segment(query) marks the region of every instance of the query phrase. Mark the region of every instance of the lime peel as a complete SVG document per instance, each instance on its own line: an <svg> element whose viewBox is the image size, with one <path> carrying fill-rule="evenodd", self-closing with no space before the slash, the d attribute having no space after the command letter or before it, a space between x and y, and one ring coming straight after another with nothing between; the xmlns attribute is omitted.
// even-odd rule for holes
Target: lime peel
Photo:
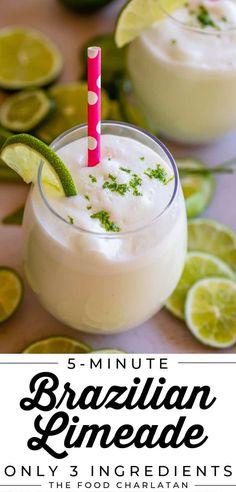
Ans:
<svg viewBox="0 0 236 492"><path fill-rule="evenodd" d="M44 167L46 164L46 172L44 169L42 179L52 185L63 189L64 193L67 197L76 195L77 191L72 177L66 166L56 153L45 144L33 136L26 134L20 134L8 138L2 148L0 156L7 165L21 176L26 183L36 183L39 168L41 163L44 162Z"/></svg>

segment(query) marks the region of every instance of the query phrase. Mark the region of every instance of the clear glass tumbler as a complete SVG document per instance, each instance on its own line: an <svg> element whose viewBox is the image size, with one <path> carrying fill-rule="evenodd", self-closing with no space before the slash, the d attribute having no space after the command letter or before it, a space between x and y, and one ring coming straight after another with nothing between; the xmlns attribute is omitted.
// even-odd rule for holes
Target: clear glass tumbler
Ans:
<svg viewBox="0 0 236 492"><path fill-rule="evenodd" d="M127 124L112 122L102 122L102 133L128 137L142 143L157 152L173 169L175 182L174 191L168 206L159 216L143 227L129 232L109 233L95 233L75 226L64 219L49 204L42 180L43 162L39 170L37 184L32 187L27 203L23 226L24 236L24 266L28 282L44 307L59 320L72 327L83 331L100 334L121 332L137 326L155 314L163 305L176 286L181 274L185 260L187 231L185 205L175 162L166 147L154 137L139 129ZM56 139L52 145L54 151L78 139L87 136L87 126L84 125L70 130Z"/></svg>

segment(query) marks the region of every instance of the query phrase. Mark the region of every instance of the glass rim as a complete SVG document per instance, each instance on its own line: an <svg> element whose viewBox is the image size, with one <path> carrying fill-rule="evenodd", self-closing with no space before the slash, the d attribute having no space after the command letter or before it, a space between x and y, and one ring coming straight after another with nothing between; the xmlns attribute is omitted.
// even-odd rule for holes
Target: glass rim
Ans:
<svg viewBox="0 0 236 492"><path fill-rule="evenodd" d="M168 160L174 173L174 180L175 184L173 192L169 201L164 209L150 221L146 224L137 228L122 232L104 232L94 231L72 224L59 214L51 205L47 199L43 189L42 176L44 161L41 161L38 172L37 181L39 191L45 205L54 216L78 232L103 238L113 239L128 236L140 232L153 226L168 210L177 197L179 189L179 176L176 163L172 155L165 145L156 137L143 129L131 124L112 120L103 120L101 124L115 127L120 127L121 126L126 128L135 130L145 135L161 148ZM82 124L73 127L60 135L50 145L51 148L61 141L63 138L72 133L83 129L87 129L87 124Z"/></svg>
<svg viewBox="0 0 236 492"><path fill-rule="evenodd" d="M189 30L198 34L209 36L213 36L218 37L222 35L226 35L231 33L236 32L236 25L231 27L227 29L221 29L214 31L205 31L204 28L192 26L190 24L183 22L175 17L172 13L168 12L164 5L164 0L159 0L159 4L162 11L166 16L178 25L183 28Z"/></svg>

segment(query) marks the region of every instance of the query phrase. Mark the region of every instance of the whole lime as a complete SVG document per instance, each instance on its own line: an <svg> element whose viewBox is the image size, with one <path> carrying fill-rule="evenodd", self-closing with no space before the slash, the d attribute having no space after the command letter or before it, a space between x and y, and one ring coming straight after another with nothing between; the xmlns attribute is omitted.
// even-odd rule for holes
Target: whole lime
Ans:
<svg viewBox="0 0 236 492"><path fill-rule="evenodd" d="M81 13L91 13L112 2L114 0L59 0L61 3L67 7L77 11Z"/></svg>

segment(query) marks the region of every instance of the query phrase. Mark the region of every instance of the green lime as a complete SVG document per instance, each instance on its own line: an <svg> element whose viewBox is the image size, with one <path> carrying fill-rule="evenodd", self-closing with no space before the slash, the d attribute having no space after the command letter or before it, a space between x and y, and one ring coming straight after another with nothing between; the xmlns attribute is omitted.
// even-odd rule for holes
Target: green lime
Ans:
<svg viewBox="0 0 236 492"><path fill-rule="evenodd" d="M115 121L123 121L122 115L120 109L119 103L116 101L111 101L110 106L110 108L109 119Z"/></svg>
<svg viewBox="0 0 236 492"><path fill-rule="evenodd" d="M125 354L128 353L124 351L119 349L113 348L102 348L100 349L92 350L92 353L95 354Z"/></svg>
<svg viewBox="0 0 236 492"><path fill-rule="evenodd" d="M191 251L199 251L215 255L229 265L234 272L236 272L236 234L231 230L220 223L209 219L195 219L188 222L188 249Z"/></svg>
<svg viewBox="0 0 236 492"><path fill-rule="evenodd" d="M0 125L0 149L7 139L8 138L13 135L13 134L14 133L10 132L4 128Z"/></svg>
<svg viewBox="0 0 236 492"><path fill-rule="evenodd" d="M39 32L25 27L18 27L12 26L0 30L0 87L8 89L23 89L27 87L44 86L55 80L62 70L63 63L61 55L57 48L46 36Z"/></svg>
<svg viewBox="0 0 236 492"><path fill-rule="evenodd" d="M75 339L69 337L63 336L56 336L54 337L49 337L35 342L31 344L26 348L24 349L23 353L28 354L85 354L91 352L91 348L86 344Z"/></svg>
<svg viewBox="0 0 236 492"><path fill-rule="evenodd" d="M177 159L176 161L180 174L180 178L183 191L184 195L188 218L192 218L197 216L201 214L207 207L212 199L214 193L215 187L215 180L212 174L200 175L191 174L191 169L200 169L206 167L204 163L196 159L190 158L184 158L182 159ZM189 171L186 173L180 172L183 168Z"/></svg>
<svg viewBox="0 0 236 492"><path fill-rule="evenodd" d="M61 160L48 146L33 136L26 134L19 134L9 138L3 146L0 153L0 156L8 166L19 174L26 183L36 182L38 174L39 167L42 161L44 162L42 179L44 183L47 183L59 190L67 196L72 196L77 194L76 188L71 175L64 163Z"/></svg>
<svg viewBox="0 0 236 492"><path fill-rule="evenodd" d="M153 132L153 128L151 127L149 123L140 110L134 95L131 82L127 79L123 79L120 85L119 96L120 109L123 120L127 122L151 132Z"/></svg>
<svg viewBox="0 0 236 492"><path fill-rule="evenodd" d="M184 0L165 0L164 5L165 10L162 9L160 5L160 1L154 0L148 0L148 5L146 0L129 0L120 13L117 21L115 35L115 39L118 47L123 47L137 37L154 22L160 20L165 17L166 13L170 13L182 6L187 2Z"/></svg>
<svg viewBox="0 0 236 492"><path fill-rule="evenodd" d="M3 218L2 223L6 225L21 225L23 221L24 207L25 209L24 205L20 207L19 207L15 210Z"/></svg>
<svg viewBox="0 0 236 492"><path fill-rule="evenodd" d="M75 82L56 86L49 90L50 95L55 99L56 105L56 110L50 118L37 129L36 134L40 139L49 144L59 135L69 129L75 126L87 122L87 84L84 82ZM102 89L102 119L108 119L110 108L110 102L106 92Z"/></svg>
<svg viewBox="0 0 236 492"><path fill-rule="evenodd" d="M196 283L190 290L187 297L185 313L187 324L193 335L204 344L217 348L225 348L234 345L236 341L236 283L230 280L221 278L207 278Z"/></svg>
<svg viewBox="0 0 236 492"><path fill-rule="evenodd" d="M0 108L0 121L1 125L9 130L16 132L28 132L34 128L48 116L55 107L52 99L48 97L45 91L39 89L35 90L21 91L7 98Z"/></svg>
<svg viewBox="0 0 236 492"><path fill-rule="evenodd" d="M82 58L84 79L87 80L87 50L88 46L97 46L101 47L102 51L102 85L107 91L109 95L112 99L116 99L118 97L119 87L120 81L124 74L126 70L126 49L119 49L116 44L114 38L114 34L104 34L93 37L86 42L82 49Z"/></svg>
<svg viewBox="0 0 236 492"><path fill-rule="evenodd" d="M7 320L15 313L17 309L20 305L23 298L23 284L21 279L15 270L7 267L0 267L0 324Z"/></svg>
<svg viewBox="0 0 236 492"><path fill-rule="evenodd" d="M174 292L168 300L166 306L169 311L180 319L184 319L186 297L188 292L192 285L196 283L199 280L208 277L225 277L234 280L235 276L232 270L221 260L213 255L197 252L187 253L187 256L185 266L180 280Z"/></svg>
<svg viewBox="0 0 236 492"><path fill-rule="evenodd" d="M65 6L81 13L91 13L112 2L114 0L58 0Z"/></svg>

